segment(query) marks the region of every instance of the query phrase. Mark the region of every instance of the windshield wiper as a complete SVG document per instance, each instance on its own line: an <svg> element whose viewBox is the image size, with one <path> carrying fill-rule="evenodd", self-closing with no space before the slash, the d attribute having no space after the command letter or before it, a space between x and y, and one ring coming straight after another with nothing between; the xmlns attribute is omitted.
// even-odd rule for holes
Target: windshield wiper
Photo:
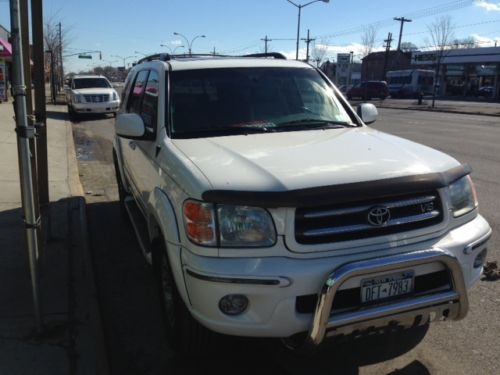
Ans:
<svg viewBox="0 0 500 375"><path fill-rule="evenodd" d="M278 132L282 128L286 128L287 130L292 129L302 130L323 128L324 129L335 129L355 126L355 124L339 121L325 120L309 118L304 118L304 119L282 122L284 123L279 123L276 129Z"/></svg>
<svg viewBox="0 0 500 375"><path fill-rule="evenodd" d="M178 131L174 132L175 138L193 138L214 136L235 135L257 134L262 133L266 133L274 130L274 124L266 126L246 125L223 127L225 128L210 128L198 129L187 131Z"/></svg>

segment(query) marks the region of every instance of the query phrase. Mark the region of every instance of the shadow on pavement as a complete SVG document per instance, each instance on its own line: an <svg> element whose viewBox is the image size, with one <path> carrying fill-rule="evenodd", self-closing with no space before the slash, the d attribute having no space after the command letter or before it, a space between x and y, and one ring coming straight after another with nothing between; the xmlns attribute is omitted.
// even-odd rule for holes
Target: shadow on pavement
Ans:
<svg viewBox="0 0 500 375"><path fill-rule="evenodd" d="M48 111L47 112L47 119L58 120L67 120L67 114L66 112Z"/></svg>
<svg viewBox="0 0 500 375"><path fill-rule="evenodd" d="M132 228L128 221L122 217L118 202L87 203L88 226L91 252L97 283L98 295L111 374L189 374L193 373L240 374L347 374L358 374L360 367L394 358L414 348L423 338L427 330L425 326L401 332L370 336L352 341L327 341L316 354L310 355L289 351L277 339L254 339L223 336L218 337L208 356L204 359L180 357L172 352L164 336L160 305L151 268L145 261L140 251ZM429 374L425 366L419 363L413 363L395 374Z"/></svg>

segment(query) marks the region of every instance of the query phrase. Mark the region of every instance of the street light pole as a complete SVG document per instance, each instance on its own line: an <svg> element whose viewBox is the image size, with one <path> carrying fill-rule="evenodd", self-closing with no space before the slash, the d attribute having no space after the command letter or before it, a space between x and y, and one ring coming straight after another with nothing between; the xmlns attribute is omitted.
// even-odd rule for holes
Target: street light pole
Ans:
<svg viewBox="0 0 500 375"><path fill-rule="evenodd" d="M188 46L188 52L189 56L192 56L192 45L197 38L204 38L207 36L203 35L198 35L194 37L191 41L191 42L182 34L177 32L173 32L174 35L182 37L186 42ZM321 1L319 0L314 0L317 1ZM320 0L323 1L325 0Z"/></svg>
<svg viewBox="0 0 500 375"><path fill-rule="evenodd" d="M168 48L171 54L174 55L176 50L179 48L184 48L184 46L182 45L176 46L172 51L172 48L166 44L160 44L161 47L165 47Z"/></svg>
<svg viewBox="0 0 500 375"><path fill-rule="evenodd" d="M330 1L328 0L314 0L309 2L305 4L297 4L290 0L285 0L287 1L293 5L298 8L298 20L297 27L296 48L296 60L298 60L299 49L300 29L301 13L301 9L309 5L320 1L323 2L327 3Z"/></svg>

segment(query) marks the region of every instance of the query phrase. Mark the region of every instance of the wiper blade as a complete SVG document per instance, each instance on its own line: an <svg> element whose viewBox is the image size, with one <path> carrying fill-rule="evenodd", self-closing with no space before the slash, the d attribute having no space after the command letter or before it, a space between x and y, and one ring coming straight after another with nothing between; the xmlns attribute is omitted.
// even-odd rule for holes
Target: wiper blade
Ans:
<svg viewBox="0 0 500 375"><path fill-rule="evenodd" d="M245 125L222 127L224 128L204 128L186 131L178 131L174 132L175 138L193 138L211 136L238 135L255 134L268 132L273 131L274 124L268 124L268 126Z"/></svg>
<svg viewBox="0 0 500 375"><path fill-rule="evenodd" d="M278 124L278 131L280 127L281 128L300 128L300 130L307 129L313 129L322 128L329 129L351 127L355 125L347 122L338 121L324 120L318 119L306 118L297 120L289 121Z"/></svg>

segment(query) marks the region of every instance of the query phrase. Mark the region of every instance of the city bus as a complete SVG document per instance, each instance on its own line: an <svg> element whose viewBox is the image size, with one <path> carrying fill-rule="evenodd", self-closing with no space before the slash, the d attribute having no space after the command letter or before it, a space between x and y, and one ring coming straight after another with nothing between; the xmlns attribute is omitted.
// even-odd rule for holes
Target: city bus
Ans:
<svg viewBox="0 0 500 375"><path fill-rule="evenodd" d="M387 78L389 92L392 98L417 98L420 92L424 95L433 93L434 77L435 74L433 70L413 69L408 69L406 70L387 71Z"/></svg>

